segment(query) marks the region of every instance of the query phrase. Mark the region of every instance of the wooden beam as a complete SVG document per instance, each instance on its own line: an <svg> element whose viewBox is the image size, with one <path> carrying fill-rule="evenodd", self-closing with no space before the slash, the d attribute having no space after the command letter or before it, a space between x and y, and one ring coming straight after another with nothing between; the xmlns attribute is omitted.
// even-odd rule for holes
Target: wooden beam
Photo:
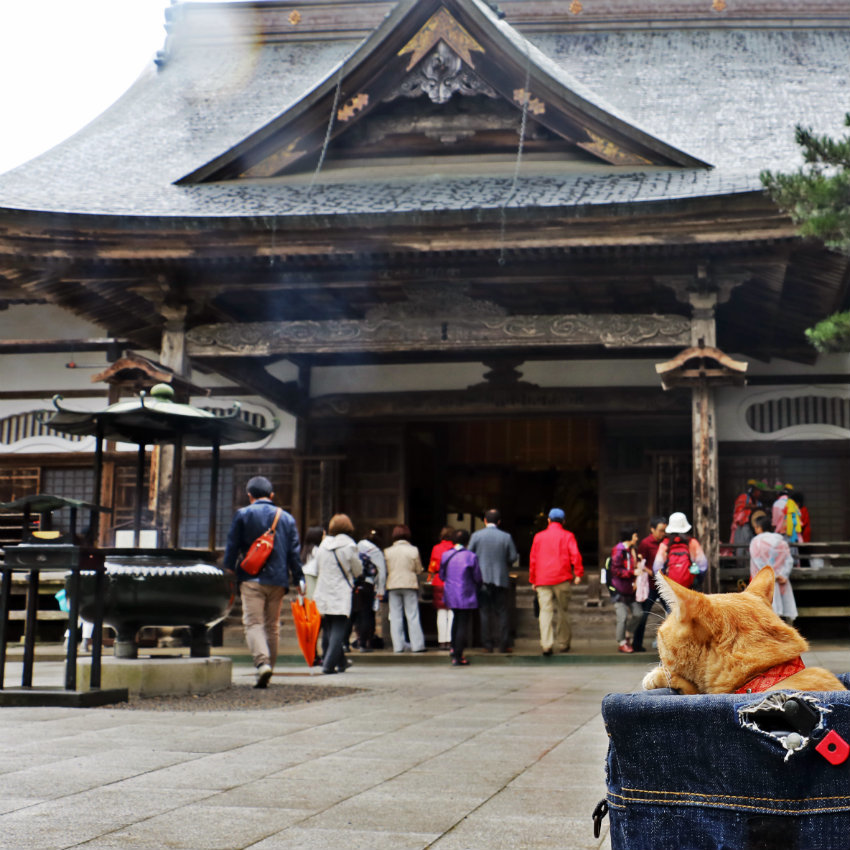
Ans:
<svg viewBox="0 0 850 850"><path fill-rule="evenodd" d="M250 394L255 394L269 401L280 409L297 416L302 415L306 400L302 399L298 381L282 382L265 371L263 365L235 359L218 357L205 359L204 363L216 372L237 384Z"/></svg>
<svg viewBox="0 0 850 850"><path fill-rule="evenodd" d="M0 341L0 354L94 352L114 352L117 357L121 350L129 344L128 340L108 338L96 338L84 339L37 339L5 340Z"/></svg>
<svg viewBox="0 0 850 850"><path fill-rule="evenodd" d="M470 316L459 311L444 318L416 317L416 310L408 310L409 317L317 321L263 322L220 324L196 326L187 333L188 354L192 357L261 357L295 354L341 354L367 351L377 353L567 347L595 345L618 349L666 347L689 344L691 340L691 321L681 316L653 314Z"/></svg>

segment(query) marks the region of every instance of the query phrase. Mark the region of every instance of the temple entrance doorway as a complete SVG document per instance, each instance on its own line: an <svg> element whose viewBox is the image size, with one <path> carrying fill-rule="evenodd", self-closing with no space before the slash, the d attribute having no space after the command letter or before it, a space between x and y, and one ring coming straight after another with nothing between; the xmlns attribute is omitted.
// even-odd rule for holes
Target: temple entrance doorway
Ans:
<svg viewBox="0 0 850 850"><path fill-rule="evenodd" d="M520 570L526 570L533 534L545 527L549 508L559 506L566 512L566 525L576 536L581 550L595 557L598 533L598 470L600 423L596 418L536 418L482 419L452 422L409 423L406 441L410 526L423 554L429 552L444 524L475 530L482 525L481 517L488 508L497 507L503 515L502 527L512 534L520 554Z"/></svg>

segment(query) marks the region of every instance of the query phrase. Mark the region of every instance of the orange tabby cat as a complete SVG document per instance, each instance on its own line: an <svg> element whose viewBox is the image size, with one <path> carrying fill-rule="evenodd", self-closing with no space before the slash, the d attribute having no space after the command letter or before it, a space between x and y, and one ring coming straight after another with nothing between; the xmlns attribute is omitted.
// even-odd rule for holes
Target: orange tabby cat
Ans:
<svg viewBox="0 0 850 850"><path fill-rule="evenodd" d="M657 575L659 592L672 609L657 632L660 665L644 677L643 688L671 687L687 694L710 693L734 693L771 668L796 660L809 644L794 628L782 621L772 608L775 576L772 569L766 565L743 592L707 595L684 588L661 574ZM754 686L753 690L771 690L786 689L816 691L846 690L832 673L822 668L805 668L767 687Z"/></svg>

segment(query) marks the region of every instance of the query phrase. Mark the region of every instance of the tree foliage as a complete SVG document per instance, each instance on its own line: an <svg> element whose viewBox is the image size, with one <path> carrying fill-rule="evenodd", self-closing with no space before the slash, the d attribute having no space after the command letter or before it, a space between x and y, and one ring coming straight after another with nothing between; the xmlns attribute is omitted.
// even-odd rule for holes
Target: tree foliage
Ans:
<svg viewBox="0 0 850 850"><path fill-rule="evenodd" d="M850 255L850 135L837 139L816 135L810 130L798 125L795 129L795 138L802 151L806 165L791 174L779 174L769 171L762 172L761 180L773 199L782 210L788 213L804 235L818 238L831 248ZM845 117L845 125L850 127L850 112Z"/></svg>
<svg viewBox="0 0 850 850"><path fill-rule="evenodd" d="M764 170L760 176L763 184L780 209L789 214L803 235L817 238L830 248L850 255L850 134L840 139L815 135L812 130L798 125L795 129L795 138L803 153L805 165L792 174L780 174ZM850 351L850 311L833 314L805 332L811 344L821 353ZM850 112L845 116L844 125L850 127Z"/></svg>

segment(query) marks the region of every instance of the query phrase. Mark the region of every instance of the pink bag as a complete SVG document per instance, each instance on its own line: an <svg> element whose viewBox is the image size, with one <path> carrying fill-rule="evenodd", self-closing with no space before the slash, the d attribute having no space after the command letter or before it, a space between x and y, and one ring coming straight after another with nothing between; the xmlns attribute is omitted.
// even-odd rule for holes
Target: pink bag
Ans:
<svg viewBox="0 0 850 850"><path fill-rule="evenodd" d="M636 578L636 583L635 598L637 602L643 602L648 598L650 589L649 584L649 577L647 572L640 572Z"/></svg>

